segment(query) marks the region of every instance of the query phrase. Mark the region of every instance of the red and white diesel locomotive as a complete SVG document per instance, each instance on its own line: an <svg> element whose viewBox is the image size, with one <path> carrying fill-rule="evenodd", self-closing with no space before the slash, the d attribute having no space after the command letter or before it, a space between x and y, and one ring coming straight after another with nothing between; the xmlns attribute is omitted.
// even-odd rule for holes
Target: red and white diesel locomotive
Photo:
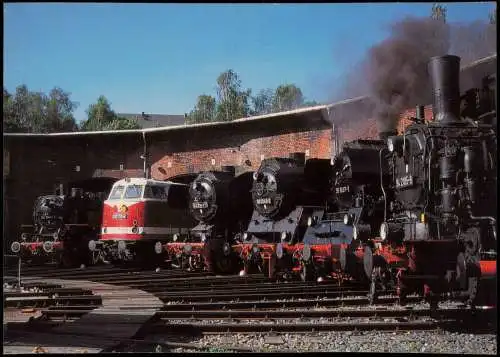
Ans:
<svg viewBox="0 0 500 357"><path fill-rule="evenodd" d="M90 241L88 246L92 254L94 263L100 261L107 262L130 261L156 263L154 251L162 248L162 244L173 240L174 236L185 235L189 234L189 229L196 224L190 216L187 203L189 186L185 184L142 178L125 178L115 183L108 198L104 203L100 240Z"/></svg>

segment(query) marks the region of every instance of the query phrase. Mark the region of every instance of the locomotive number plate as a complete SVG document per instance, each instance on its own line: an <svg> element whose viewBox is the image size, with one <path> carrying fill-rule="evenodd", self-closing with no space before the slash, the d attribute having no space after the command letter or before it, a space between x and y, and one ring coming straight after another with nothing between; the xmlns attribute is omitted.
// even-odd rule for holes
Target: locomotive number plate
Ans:
<svg viewBox="0 0 500 357"><path fill-rule="evenodd" d="M402 188L409 187L413 186L413 178L411 175L407 175L405 176L396 178L396 188Z"/></svg>
<svg viewBox="0 0 500 357"><path fill-rule="evenodd" d="M192 206L194 210L195 209L201 209L208 208L208 202L193 202Z"/></svg>
<svg viewBox="0 0 500 357"><path fill-rule="evenodd" d="M256 200L256 203L259 204L263 205L266 204L270 205L271 203L271 199L269 198L260 198Z"/></svg>
<svg viewBox="0 0 500 357"><path fill-rule="evenodd" d="M113 213L112 218L115 219L127 219L127 214L126 214L119 212L115 212L117 213Z"/></svg>
<svg viewBox="0 0 500 357"><path fill-rule="evenodd" d="M336 192L336 194L341 194L349 192L350 190L349 186L343 186L341 187L337 187L335 188Z"/></svg>

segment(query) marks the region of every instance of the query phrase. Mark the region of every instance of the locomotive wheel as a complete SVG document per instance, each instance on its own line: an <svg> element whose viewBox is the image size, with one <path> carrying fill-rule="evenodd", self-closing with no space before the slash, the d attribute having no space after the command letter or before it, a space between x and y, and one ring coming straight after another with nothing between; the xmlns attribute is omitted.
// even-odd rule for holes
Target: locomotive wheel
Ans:
<svg viewBox="0 0 500 357"><path fill-rule="evenodd" d="M315 277L314 267L312 265L308 264L303 264L301 268L300 275L301 280L304 282L313 281Z"/></svg>
<svg viewBox="0 0 500 357"><path fill-rule="evenodd" d="M342 272L347 272L347 255L346 248L342 247L340 250L339 257L340 267Z"/></svg>
<svg viewBox="0 0 500 357"><path fill-rule="evenodd" d="M376 301L378 297L377 284L378 281L380 277L379 278L379 273L380 269L374 269L371 276L368 297L370 305L373 305Z"/></svg>
<svg viewBox="0 0 500 357"><path fill-rule="evenodd" d="M468 282L468 293L467 304L473 307L476 305L478 295L479 285L479 278L477 277L469 277Z"/></svg>
<svg viewBox="0 0 500 357"><path fill-rule="evenodd" d="M224 274L228 274L233 272L234 270L233 263L233 259L230 257L225 257L217 260L215 266L215 272L217 273Z"/></svg>
<svg viewBox="0 0 500 357"><path fill-rule="evenodd" d="M364 271L367 278L371 279L373 270L374 263L373 254L371 247L367 246L364 247L363 265Z"/></svg>

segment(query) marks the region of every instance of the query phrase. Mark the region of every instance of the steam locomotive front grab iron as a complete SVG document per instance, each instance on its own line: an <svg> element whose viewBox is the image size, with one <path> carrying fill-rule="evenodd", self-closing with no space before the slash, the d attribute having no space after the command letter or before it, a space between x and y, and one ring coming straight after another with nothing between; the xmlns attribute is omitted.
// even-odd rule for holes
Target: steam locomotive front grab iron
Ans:
<svg viewBox="0 0 500 357"><path fill-rule="evenodd" d="M407 127L403 135L388 137L387 147L390 154L389 163L391 176L389 184L395 198L387 203L386 221L380 226L380 237L384 246L403 247L407 258L406 268L397 270L396 280L400 298L403 302L407 294L415 290L423 293L433 305L446 293L465 299L469 304L475 304L480 296L480 290L487 293L488 279L496 279L496 238L497 152L496 133L493 126L485 123L482 116L464 118L460 110L459 67L461 58L449 55L430 59L429 69L433 85L434 103L434 121L426 124L422 119ZM367 248L365 254L365 264L374 284L386 266L386 259L373 259L371 249ZM491 117L491 109L487 115Z"/></svg>

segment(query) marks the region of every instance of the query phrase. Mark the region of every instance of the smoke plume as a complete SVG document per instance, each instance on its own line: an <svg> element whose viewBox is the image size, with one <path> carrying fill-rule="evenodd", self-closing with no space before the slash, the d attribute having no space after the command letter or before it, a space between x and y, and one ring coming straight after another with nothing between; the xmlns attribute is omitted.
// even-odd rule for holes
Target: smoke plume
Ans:
<svg viewBox="0 0 500 357"><path fill-rule="evenodd" d="M370 48L361 62L352 68L351 72L346 75L344 84L337 98L341 96L345 98L368 95L374 103L374 110L371 115L377 118L380 131L396 130L400 112L413 106L431 103L431 83L428 74L427 66L430 58L450 53L460 56L462 66L472 61L496 52L496 26L478 22L463 25L459 24L450 25L443 22L429 18L406 18L395 23L390 26L390 34L388 38Z"/></svg>

